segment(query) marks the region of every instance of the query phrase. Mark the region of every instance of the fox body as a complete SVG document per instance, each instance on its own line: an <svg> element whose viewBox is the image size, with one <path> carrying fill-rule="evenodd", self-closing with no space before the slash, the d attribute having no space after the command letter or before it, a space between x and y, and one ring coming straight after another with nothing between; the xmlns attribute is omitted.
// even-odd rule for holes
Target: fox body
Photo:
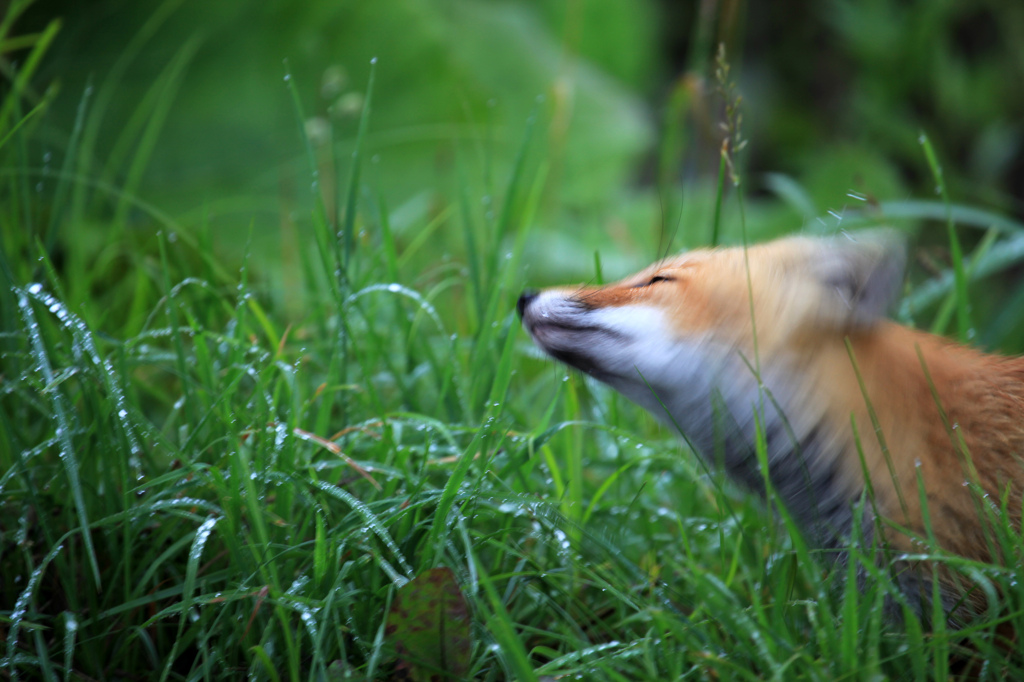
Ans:
<svg viewBox="0 0 1024 682"><path fill-rule="evenodd" d="M1024 360L992 355L887 321L884 314L901 289L904 255L897 241L875 237L789 238L752 247L693 251L658 263L618 283L603 287L557 288L523 295L517 304L525 328L543 351L616 389L680 431L698 452L752 490L766 490L754 439L763 434L768 475L775 493L815 546L837 549L852 535L855 518L862 518L861 537L873 539L876 515L886 518L885 542L896 552L921 551L908 535L890 529L895 525L927 538L929 525L935 541L945 550L978 560L1012 561L1010 557L993 557L978 502L1005 508L1013 527L1019 528L1024 477ZM954 604L962 590L940 571L944 603ZM899 578L906 592L928 587L913 570ZM873 498L858 517L853 510L869 486Z"/></svg>

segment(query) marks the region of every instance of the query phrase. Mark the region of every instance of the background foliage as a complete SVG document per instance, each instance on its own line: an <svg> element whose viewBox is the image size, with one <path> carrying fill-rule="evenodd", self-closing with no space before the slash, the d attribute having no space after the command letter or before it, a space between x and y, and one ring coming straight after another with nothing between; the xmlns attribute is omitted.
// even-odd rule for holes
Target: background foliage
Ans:
<svg viewBox="0 0 1024 682"><path fill-rule="evenodd" d="M615 278L673 249L804 231L828 233L884 221L912 235L914 256L901 320L1008 352L1024 351L1023 212L1024 5L946 0L781 2L611 0L248 2L13 1L0 21L0 320L0 676L31 679L212 679L374 679L439 665L402 659L386 616L394 600L416 605L415 576L453 577L441 586L472 644L455 669L486 680L571 675L597 679L945 677L963 669L991 679L1021 671L997 644L999 628L1020 625L1024 595L1009 571L930 554L990 589L987 618L962 633L882 622L885 576L862 593L831 578L795 532L713 474L631 405L540 358L518 331L513 302L525 285ZM1019 538L1006 531L1004 549L1019 554ZM727 168L720 153L726 132L732 144Z"/></svg>

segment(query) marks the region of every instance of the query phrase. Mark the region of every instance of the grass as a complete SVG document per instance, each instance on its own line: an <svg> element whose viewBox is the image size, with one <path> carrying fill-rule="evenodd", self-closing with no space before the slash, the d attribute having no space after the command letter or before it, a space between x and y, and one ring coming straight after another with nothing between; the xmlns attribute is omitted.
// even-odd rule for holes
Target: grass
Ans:
<svg viewBox="0 0 1024 682"><path fill-rule="evenodd" d="M548 174L537 120L524 124L521 150L493 212L478 209L466 193L415 225L421 238L400 240L391 232L389 207L360 185L359 160L329 159L337 178L338 215L330 215L319 180L321 163L306 139L313 202L299 232L283 237L300 262L295 286L303 316L290 322L247 257L236 272L215 259L209 225L191 230L133 196L187 53L183 50L160 79L136 121L137 146L126 136L118 147L125 185L117 187L81 153L82 131L96 130L87 91L59 173L40 174L34 164L38 119L8 96L0 138L2 249L0 431L0 674L9 679L326 680L391 678L402 665L387 618L393 604L434 568L449 568L465 606L455 609L470 627L467 675L481 680L571 678L605 680L728 679L832 680L948 679L951 659L972 661L981 680L1020 676L1022 663L991 644L996 626L1021 623L1024 593L1011 570L945 557L926 543L922 552L984 585L994 609L963 631L928 630L909 609L901 626L884 620L882 604L896 591L871 547L854 547L844 572L807 547L793 527L704 468L685 447L617 395L538 357L513 315L526 248ZM986 243L951 270L908 293L921 306L939 299L965 323L967 279L1019 263L1023 254ZM890 205L921 221L939 215L964 225L979 215L946 202ZM57 232L90 223L112 239L62 253ZM1021 533L993 518L993 538L1008 556L1022 556ZM1019 244L1024 227L1001 215L979 223L1000 225L998 246ZM439 264L436 239L459 256ZM355 149L370 123L367 106ZM132 220L159 230L127 229Z"/></svg>

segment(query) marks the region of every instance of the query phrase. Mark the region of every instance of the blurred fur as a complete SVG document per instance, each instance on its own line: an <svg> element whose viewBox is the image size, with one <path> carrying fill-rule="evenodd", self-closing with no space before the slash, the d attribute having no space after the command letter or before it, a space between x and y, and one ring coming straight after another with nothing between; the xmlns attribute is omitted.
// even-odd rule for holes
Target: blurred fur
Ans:
<svg viewBox="0 0 1024 682"><path fill-rule="evenodd" d="M876 233L866 237L790 238L752 247L693 251L655 264L637 274L610 286L559 288L523 295L518 304L525 328L545 352L610 385L680 431L699 452L750 489L765 492L755 448L755 422L766 436L769 477L778 497L817 547L840 548L853 535L854 507L866 490L865 470L875 495L864 507L860 535L869 543L874 537L876 515L893 523L881 525L885 541L894 553L920 553L925 547L889 526L895 524L922 538L927 536L918 478L922 480L931 528L939 547L981 561L1013 562L1013 557L993 556L995 544L987 541L982 504L999 505L1005 494L1011 523L1019 529L1024 478L1024 360L990 355L886 320L884 315L901 288L904 258L901 242ZM931 584L926 574L904 565L898 582L916 611L929 598ZM949 613L956 603L968 611L981 606L977 593L963 602L965 586L946 571L939 570L944 605ZM873 427L868 404L876 413L880 434ZM865 384L862 392L850 352ZM864 459L856 446L854 423Z"/></svg>

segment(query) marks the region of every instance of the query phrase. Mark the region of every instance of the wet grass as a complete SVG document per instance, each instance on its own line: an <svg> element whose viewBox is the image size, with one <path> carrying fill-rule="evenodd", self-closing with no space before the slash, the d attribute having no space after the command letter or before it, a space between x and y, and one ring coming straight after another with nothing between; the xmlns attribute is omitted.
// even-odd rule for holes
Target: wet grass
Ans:
<svg viewBox="0 0 1024 682"><path fill-rule="evenodd" d="M435 207L400 240L391 231L391 209L360 184L359 157L331 160L341 200L332 212L319 183L323 160L308 152L311 200L300 231L282 237L301 264L291 285L303 315L290 320L247 257L236 270L215 259L209 226L192 230L132 195L163 112L158 94L118 163L126 182L116 187L81 151L92 122L87 91L59 173L35 168L34 115L9 97L10 123L0 127L2 241L0 431L0 672L9 679L312 680L391 679L396 659L385 625L396 591L417 575L440 565L451 569L470 608L474 680L570 678L604 680L729 679L947 679L952 670L972 670L981 679L1014 678L1024 672L995 642L997 627L1023 624L1024 592L1012 570L942 556L924 541L921 551L987 587L991 612L961 632L926 628L909 608L900 626L884 620L882 605L896 591L871 548L851 547L851 561L840 571L806 545L791 524L705 469L683 445L618 396L541 358L519 329L514 313L530 231L536 222L548 166L527 154L544 143L536 119L523 124L521 151L490 211L479 208L472 183L451 203ZM952 268L908 291L904 318L939 301L938 331L954 316L966 335L967 281L1021 262L1023 227L1009 219L946 202L883 205L916 221L947 215L950 227L976 224L996 230ZM994 539L1010 557L1023 555L1020 532L993 518ZM68 231L89 224L106 242L85 248ZM178 78L173 61L163 77L171 88ZM367 105L356 150L372 115ZM872 578L858 590L858 570Z"/></svg>

